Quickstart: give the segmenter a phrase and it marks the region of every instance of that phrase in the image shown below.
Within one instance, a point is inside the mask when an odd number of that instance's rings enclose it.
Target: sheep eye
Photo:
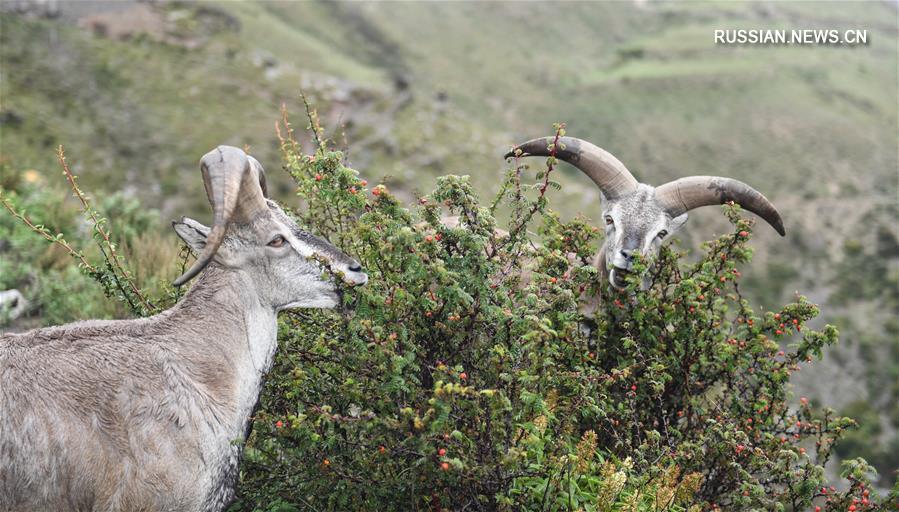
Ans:
[[[665,230],[661,230],[658,234],[657,236],[660,240],[665,238],[667,236],[668,232]]]
[[[275,248],[283,246],[286,241],[285,240],[283,236],[279,235],[278,235],[270,241],[267,245],[270,247],[275,247]]]
[[[614,222],[611,216],[606,216],[605,219],[605,223],[610,226],[614,224]]]

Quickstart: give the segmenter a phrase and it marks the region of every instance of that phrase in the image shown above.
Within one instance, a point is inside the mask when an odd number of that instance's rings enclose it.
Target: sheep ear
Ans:
[[[681,229],[688,219],[688,215],[689,214],[685,213],[673,218],[670,223],[669,233],[673,233]]]
[[[210,232],[210,228],[188,217],[182,217],[181,221],[173,221],[172,226],[178,235],[191,249],[196,254],[200,254],[205,247],[207,238]]]

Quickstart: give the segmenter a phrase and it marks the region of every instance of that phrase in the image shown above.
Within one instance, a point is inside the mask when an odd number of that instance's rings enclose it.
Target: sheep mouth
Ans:
[[[620,289],[624,289],[627,285],[626,277],[632,273],[628,270],[616,267],[613,267],[609,274],[609,279],[611,284],[616,288]]]

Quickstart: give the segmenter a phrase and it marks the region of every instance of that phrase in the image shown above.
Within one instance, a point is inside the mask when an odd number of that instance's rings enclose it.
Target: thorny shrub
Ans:
[[[636,281],[620,292],[603,285],[590,261],[602,235],[583,218],[564,223],[548,207],[555,158],[532,181],[518,160],[506,174],[501,191],[489,205],[481,205],[466,176],[446,176],[411,208],[404,207],[384,184],[369,186],[323,138],[314,113],[306,107],[316,151],[304,154],[285,115],[280,133],[285,167],[305,205],[295,213],[301,222],[360,259],[370,276],[369,284],[344,296],[353,313],[345,316],[299,310],[282,315],[279,330],[281,348],[254,420],[242,468],[238,510],[753,510],[873,510],[877,505],[867,486],[873,470],[862,459],[844,462],[848,491],[838,492],[826,482],[823,468],[834,444],[854,422],[789,395],[788,378],[838,339],[834,326],[815,331],[806,325],[819,311],[802,296],[777,311],[755,311],[740,294],[740,267],[750,259],[751,224],[734,204],[722,208],[734,231],[705,245],[701,260],[688,265],[668,246],[651,266],[652,286],[643,292]],[[602,301],[594,318],[584,318],[577,305],[584,294],[600,294]],[[496,210],[512,211],[510,222],[498,227]],[[458,216],[459,223],[440,222],[447,215]]]

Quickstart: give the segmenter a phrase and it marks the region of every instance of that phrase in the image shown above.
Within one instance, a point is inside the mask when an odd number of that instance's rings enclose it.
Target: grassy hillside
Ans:
[[[876,440],[853,447],[887,472],[899,465],[899,324],[899,236],[897,232],[897,33],[895,4],[822,2],[756,3],[412,3],[82,3],[61,3],[55,12],[5,3],[0,29],[0,181],[8,188],[37,175],[43,184],[58,182],[54,148],[63,143],[87,190],[119,191],[161,211],[161,220],[191,212],[209,218],[195,161],[216,143],[247,145],[268,167],[280,199],[291,200],[291,191],[279,171],[274,127],[282,103],[293,111],[296,127],[302,127],[300,89],[312,98],[334,138],[347,141],[350,161],[370,181],[384,180],[407,198],[432,186],[438,174],[471,173],[484,198],[495,190],[505,165],[499,156],[513,143],[548,133],[553,122],[566,121],[569,134],[593,141],[617,155],[643,181],[658,183],[689,174],[721,174],[751,182],[778,205],[787,223],[787,239],[760,228],[748,292],[768,305],[787,299],[798,289],[823,305],[824,321],[835,322],[842,330],[843,347],[824,373],[796,378],[797,394],[874,419],[865,434]],[[858,47],[805,46],[799,47],[713,45],[714,28],[867,28],[870,45]],[[599,214],[598,194],[587,179],[569,167],[553,200],[565,216]],[[681,237],[688,248],[726,227],[717,210],[697,211]],[[147,227],[173,243],[164,221]]]

